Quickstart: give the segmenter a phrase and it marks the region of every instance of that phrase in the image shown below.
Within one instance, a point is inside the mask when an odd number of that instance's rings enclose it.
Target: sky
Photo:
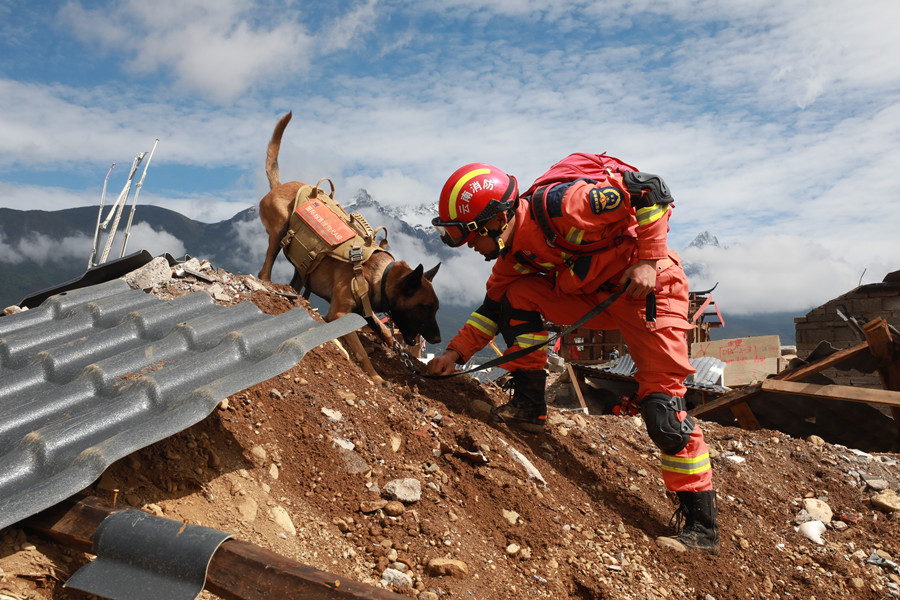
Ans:
[[[203,222],[217,222],[255,204],[269,190],[264,170],[265,148],[277,119],[293,110],[279,158],[283,180],[334,180],[337,200],[349,205],[360,188],[383,204],[395,207],[435,206],[441,185],[457,167],[472,162],[488,162],[516,176],[523,188],[556,161],[573,152],[605,152],[665,179],[676,199],[668,245],[701,270],[690,281],[694,290],[717,286],[714,297],[723,313],[805,312],[861,284],[873,283],[899,268],[900,190],[900,35],[900,3],[887,1],[781,0],[716,1],[584,0],[320,0],[313,1],[199,0],[29,2],[0,0],[0,206],[24,210],[98,206],[108,169],[107,204],[124,189],[135,155],[146,153],[133,182],[144,176],[137,205],[158,204]],[[462,248],[458,260],[444,266],[435,281],[440,297],[478,305],[489,265]],[[45,239],[15,248],[0,238],[0,261],[46,247]],[[147,228],[134,236],[170,247],[187,242]],[[705,230],[716,236],[721,248],[687,248]],[[398,252],[423,252],[410,240],[398,239]],[[284,259],[275,274],[289,279]]]

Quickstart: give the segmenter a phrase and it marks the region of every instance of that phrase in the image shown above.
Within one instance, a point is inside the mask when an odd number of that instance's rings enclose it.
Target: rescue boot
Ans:
[[[543,431],[546,419],[547,409],[545,398],[545,386],[547,374],[544,370],[519,370],[511,372],[511,378],[503,388],[511,391],[511,399],[507,404],[491,409],[491,420],[504,422],[511,426],[517,427],[526,431],[535,432]]]
[[[658,537],[656,541],[659,545],[681,551],[695,549],[704,551],[714,555],[719,555],[719,545],[717,519],[717,509],[716,492],[712,490],[699,492],[677,492],[680,505],[670,521],[675,523],[676,535],[669,537]]]

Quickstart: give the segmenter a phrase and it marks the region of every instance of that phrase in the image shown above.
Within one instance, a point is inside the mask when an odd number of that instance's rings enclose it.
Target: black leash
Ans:
[[[423,374],[420,369],[413,368],[414,372],[425,378],[431,378],[436,379],[447,378],[482,370],[503,364],[542,348],[583,325],[604,311],[622,295],[630,282],[626,282],[621,288],[599,304],[591,309],[574,323],[547,340],[536,345],[520,349],[488,361],[480,365],[464,370],[445,375],[435,375]],[[650,301],[650,297],[653,296],[653,304],[655,309],[655,296],[652,292],[648,297],[648,306]]]

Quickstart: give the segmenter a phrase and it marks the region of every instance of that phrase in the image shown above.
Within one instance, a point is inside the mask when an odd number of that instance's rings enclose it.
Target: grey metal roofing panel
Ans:
[[[725,366],[724,362],[714,357],[698,357],[690,359],[690,363],[698,372],[689,376],[685,381],[685,385],[690,388],[700,389],[726,393],[730,388],[720,385],[719,381]],[[630,354],[626,354],[613,362],[602,365],[580,365],[580,367],[590,369],[623,377],[632,377],[636,371],[636,366]]]
[[[206,417],[222,399],[290,369],[311,349],[365,325],[361,315],[349,315],[326,325],[299,308],[274,316],[264,314],[250,302],[218,307],[204,291],[167,301],[131,288],[121,280],[116,280],[55,295],[32,310],[0,318],[0,529],[47,508],[89,485],[115,460],[185,429]]]

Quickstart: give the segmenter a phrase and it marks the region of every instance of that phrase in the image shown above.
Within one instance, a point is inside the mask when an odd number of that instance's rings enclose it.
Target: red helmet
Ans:
[[[480,233],[486,235],[482,230],[487,222],[499,213],[507,211],[513,206],[518,195],[516,179],[493,166],[483,163],[472,163],[459,168],[452,174],[443,187],[439,199],[439,216],[432,220],[433,225],[437,228],[443,242],[452,247],[461,246]]]

